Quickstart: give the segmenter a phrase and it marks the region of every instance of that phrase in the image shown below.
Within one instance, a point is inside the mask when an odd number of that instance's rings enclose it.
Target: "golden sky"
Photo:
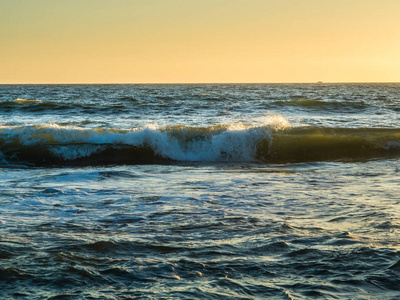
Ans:
[[[63,0],[0,0],[0,83],[193,83],[302,82],[400,82],[400,0]]]

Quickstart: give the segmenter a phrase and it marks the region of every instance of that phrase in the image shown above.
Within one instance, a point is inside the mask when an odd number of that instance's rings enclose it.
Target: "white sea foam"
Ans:
[[[292,127],[292,126],[288,120],[283,116],[281,115],[274,114],[272,115],[266,115],[263,119],[263,126],[267,126],[272,128],[275,130],[282,130],[287,129]]]
[[[104,150],[104,145],[121,145],[141,147],[148,146],[157,154],[165,158],[181,161],[232,161],[249,161],[254,160],[258,141],[270,137],[270,131],[287,127],[287,121],[281,118],[267,122],[266,126],[246,126],[240,123],[226,126],[203,128],[181,127],[167,127],[161,128],[154,124],[141,128],[135,128],[128,130],[121,130],[110,128],[85,128],[53,124],[20,126],[0,126],[0,136],[6,143],[15,142],[24,145],[49,145],[49,150],[55,155],[65,160],[71,160],[84,157],[88,157],[94,153]]]
[[[146,143],[150,144],[157,154],[174,160],[191,161],[215,161],[224,160],[245,161],[254,160],[257,142],[261,139],[269,137],[269,131],[263,127],[257,127],[249,128],[242,126],[230,126],[227,130],[214,134],[200,138],[186,139],[179,139],[169,134],[171,133],[156,130],[150,133],[151,138],[147,139]]]

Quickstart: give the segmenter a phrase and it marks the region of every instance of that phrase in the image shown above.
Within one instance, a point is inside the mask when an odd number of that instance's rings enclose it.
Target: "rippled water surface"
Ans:
[[[355,85],[130,85],[0,86],[0,284],[0,299],[400,299],[400,154],[400,119],[398,113],[400,84]]]

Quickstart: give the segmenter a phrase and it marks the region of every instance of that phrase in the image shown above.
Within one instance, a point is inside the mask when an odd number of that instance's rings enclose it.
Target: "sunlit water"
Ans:
[[[0,299],[348,299],[400,299],[400,164],[400,84],[316,85],[292,85],[32,85],[0,86]]]

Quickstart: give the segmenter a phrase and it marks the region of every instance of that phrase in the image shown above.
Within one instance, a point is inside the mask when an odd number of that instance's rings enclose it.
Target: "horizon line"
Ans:
[[[0,85],[188,85],[193,84],[191,85],[221,84],[395,84],[400,83],[400,81],[396,82],[376,81],[330,81],[296,82],[291,82],[70,82],[72,83],[63,82],[33,83],[35,82],[19,83],[0,83]]]

